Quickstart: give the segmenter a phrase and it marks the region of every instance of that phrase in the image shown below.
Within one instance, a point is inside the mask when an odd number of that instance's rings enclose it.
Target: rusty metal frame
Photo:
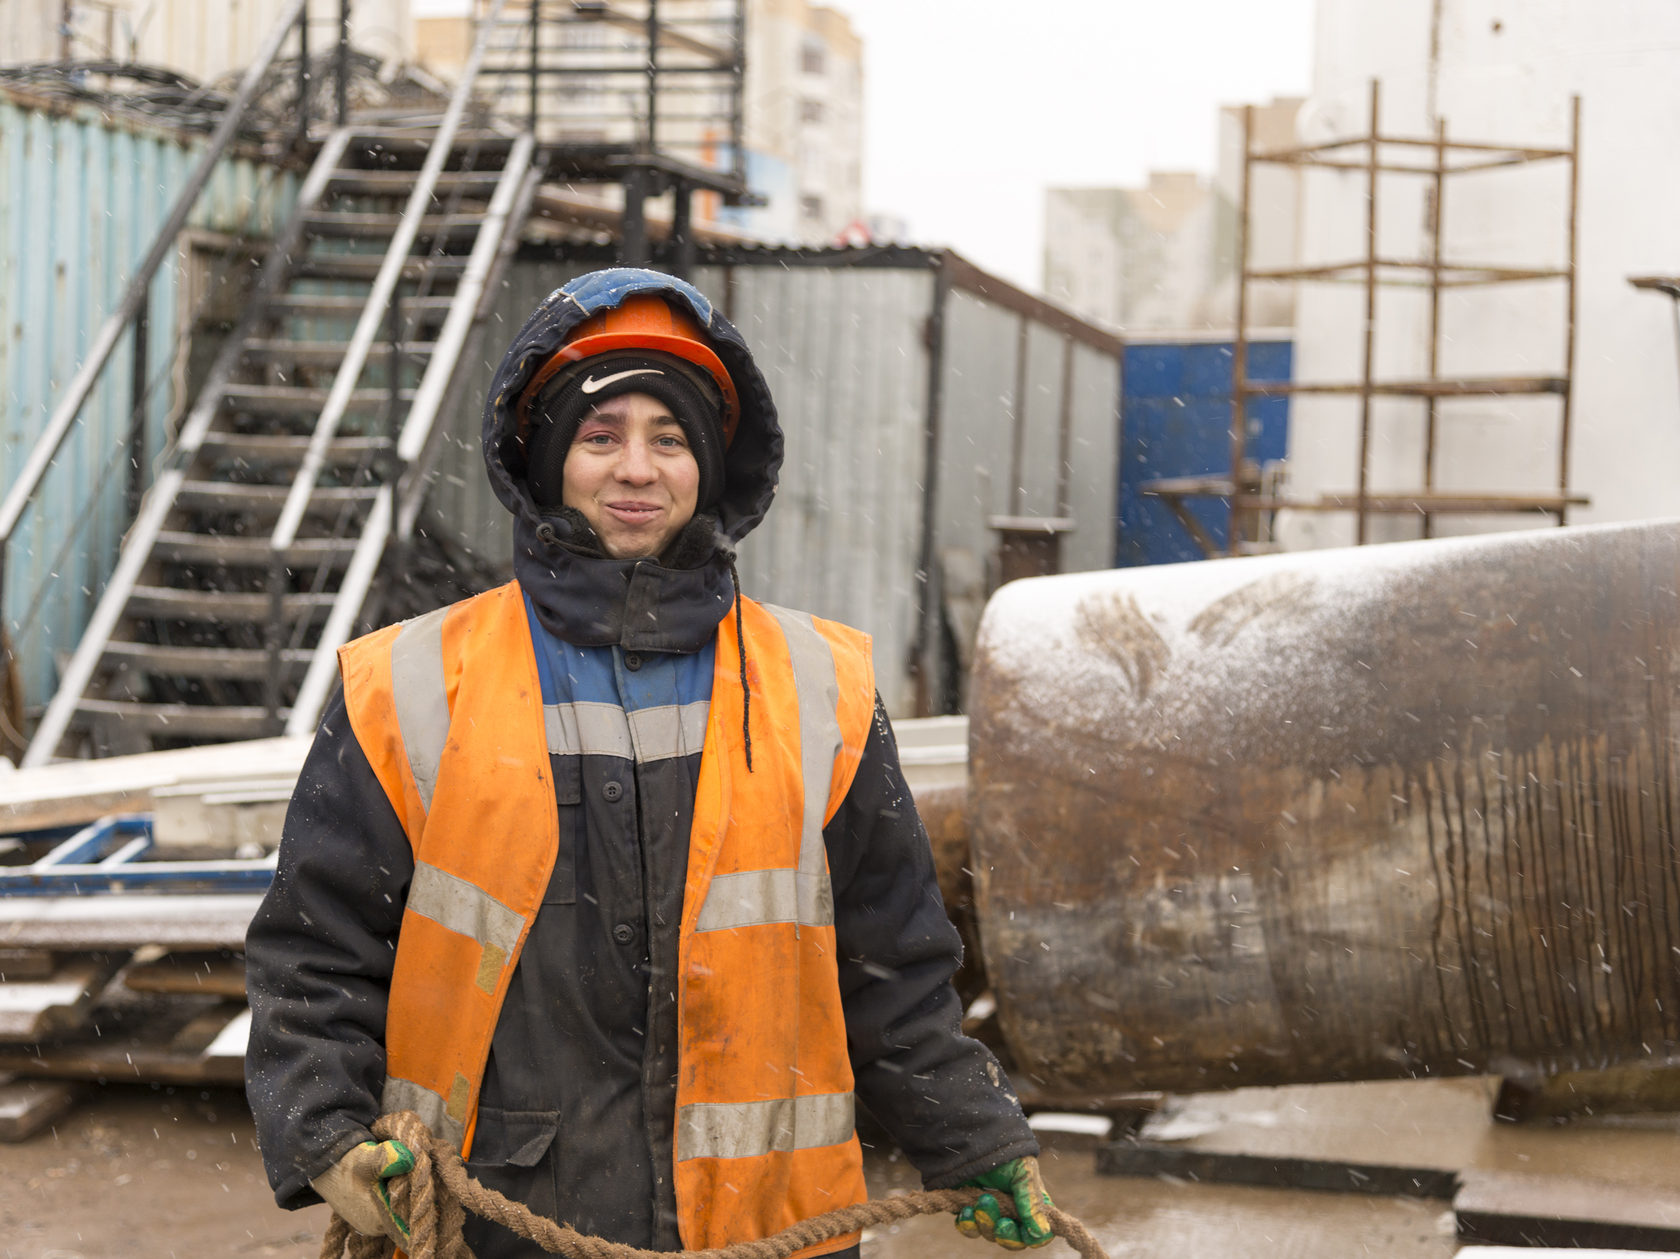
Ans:
[[[1424,537],[1433,535],[1437,513],[1536,512],[1566,524],[1569,509],[1589,501],[1569,491],[1569,454],[1573,434],[1572,391],[1576,352],[1580,123],[1580,98],[1572,97],[1568,147],[1533,147],[1449,138],[1445,122],[1437,119],[1434,136],[1392,135],[1381,130],[1381,83],[1370,81],[1369,122],[1365,134],[1283,149],[1257,150],[1253,143],[1252,108],[1244,108],[1237,237],[1238,278],[1233,362],[1230,475],[1223,477],[1181,478],[1150,483],[1143,492],[1161,499],[1208,555],[1218,550],[1184,506],[1189,497],[1226,498],[1229,524],[1225,552],[1234,555],[1243,551],[1242,521],[1245,512],[1285,509],[1321,512],[1353,512],[1357,544],[1368,543],[1371,515],[1421,513]],[[1448,261],[1442,254],[1447,177],[1544,161],[1567,162],[1566,266],[1525,268]],[[1442,399],[1511,394],[1558,396],[1558,470],[1555,492],[1531,494],[1440,493],[1435,482]],[[1351,382],[1258,382],[1248,380],[1248,287],[1267,282],[1359,283],[1365,291],[1365,323],[1359,377]],[[1539,281],[1563,281],[1566,309],[1563,371],[1554,375],[1475,377],[1440,375],[1441,293],[1452,288]],[[1361,259],[1292,267],[1253,268],[1250,261],[1253,167],[1264,164],[1346,170],[1365,174],[1365,256]],[[1312,500],[1270,496],[1244,482],[1248,410],[1254,399],[1298,395],[1349,395],[1360,400],[1356,485],[1352,494],[1326,494]],[[1427,288],[1430,300],[1428,374],[1423,380],[1378,380],[1373,369],[1379,288],[1392,285]],[[1421,492],[1373,492],[1369,483],[1374,398],[1407,396],[1426,403]],[[1430,179],[1433,201],[1425,258],[1384,258],[1377,251],[1377,214],[1381,178],[1390,174]],[[1428,164],[1406,164],[1384,159],[1389,145],[1428,156]],[[1348,154],[1363,151],[1363,161]]]

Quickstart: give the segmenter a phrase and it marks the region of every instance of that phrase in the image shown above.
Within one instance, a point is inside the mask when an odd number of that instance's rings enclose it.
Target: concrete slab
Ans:
[[[1583,1177],[1680,1193],[1680,1160],[1673,1157],[1680,1131],[1680,1114],[1597,1116],[1559,1125],[1507,1124],[1491,1118],[1499,1081],[1486,1076],[1456,1079],[1370,1082],[1255,1089],[1171,1098],[1139,1129],[1138,1140],[1180,1150],[1466,1171],[1470,1169],[1573,1179]]]
[[[1388,1259],[1442,1259],[1455,1253],[1454,1219],[1444,1201],[1197,1183],[1172,1177],[1114,1177],[1096,1173],[1096,1154],[1103,1137],[1039,1129],[1047,1187],[1058,1205],[1083,1220],[1114,1259],[1148,1256],[1218,1257],[1222,1259],[1344,1259],[1351,1255],[1380,1255]],[[949,1216],[927,1216],[867,1234],[863,1259],[994,1259],[1001,1253],[957,1233]],[[920,1178],[896,1152],[872,1151],[865,1163],[872,1197],[920,1188]],[[1072,1251],[1058,1242],[1037,1253],[1047,1259],[1071,1259]]]

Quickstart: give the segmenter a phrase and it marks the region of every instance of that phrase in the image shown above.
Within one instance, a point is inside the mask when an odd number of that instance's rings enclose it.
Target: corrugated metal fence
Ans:
[[[101,115],[89,106],[67,109],[0,92],[0,487],[11,483],[135,265],[142,259],[201,152],[205,140]],[[55,681],[54,657],[73,649],[116,555],[128,518],[132,345],[124,340],[8,550],[6,603],[21,664],[26,705],[45,702]],[[190,221],[207,248],[161,269],[151,289],[143,479],[162,448],[183,381],[195,299],[216,252],[207,233],[267,237],[296,196],[294,176],[239,156],[223,161]]]

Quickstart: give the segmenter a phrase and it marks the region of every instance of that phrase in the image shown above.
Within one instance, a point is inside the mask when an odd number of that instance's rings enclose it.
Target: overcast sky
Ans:
[[[915,243],[953,246],[979,265],[1035,291],[1041,278],[1043,190],[1052,185],[1139,185],[1150,169],[1213,170],[1217,106],[1307,93],[1310,76],[1314,0],[831,0],[830,6],[848,14],[865,43],[865,196],[868,209],[903,217]],[[416,0],[417,13],[463,11],[462,0]]]
[[[1217,106],[1307,93],[1310,78],[1313,0],[1025,0],[832,0],[832,6],[848,13],[866,43],[866,198],[871,209],[903,214],[917,243],[952,245],[980,265],[1036,291],[1041,277],[1043,197],[1045,187],[1137,185],[1151,168],[1213,171]]]

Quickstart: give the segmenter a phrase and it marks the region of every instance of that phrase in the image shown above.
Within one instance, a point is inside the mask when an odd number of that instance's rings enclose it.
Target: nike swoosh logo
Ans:
[[[586,378],[580,387],[582,394],[592,394],[613,383],[622,379],[642,374],[664,374],[660,369],[645,368],[625,370],[596,380],[593,376]]]

